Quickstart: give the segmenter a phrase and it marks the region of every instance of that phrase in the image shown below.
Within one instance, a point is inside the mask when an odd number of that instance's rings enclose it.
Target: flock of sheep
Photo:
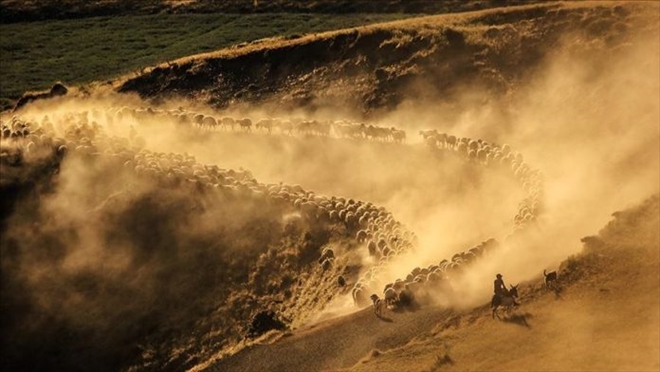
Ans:
[[[513,151],[508,144],[500,145],[477,139],[461,138],[434,130],[428,130],[419,132],[428,148],[437,152],[444,151],[456,154],[468,161],[475,162],[484,166],[497,167],[508,171],[518,182],[527,195],[520,203],[516,214],[513,219],[513,227],[511,233],[506,238],[522,230],[537,219],[542,210],[543,185],[541,171],[533,169],[524,162],[522,154]],[[397,279],[393,282],[385,284],[383,292],[386,306],[392,307],[412,301],[417,293],[423,293],[424,283],[431,283],[441,295],[449,296],[452,290],[450,282],[452,277],[460,274],[463,269],[486,255],[499,245],[498,241],[491,237],[477,245],[455,255],[449,260],[445,259],[436,264],[423,268],[416,267],[404,278]],[[366,296],[379,282],[373,279],[376,275],[372,274],[366,277],[367,282],[362,281],[358,282],[353,290],[353,297],[356,303],[361,304],[367,303]]]
[[[103,127],[161,121],[197,130],[252,132],[253,120],[249,118],[216,117],[183,109],[165,110],[149,108],[111,107],[39,117],[13,118],[2,124],[2,144],[0,154],[3,165],[20,165],[21,159],[39,152],[50,151],[60,158],[72,151],[84,156],[105,156],[140,175],[171,185],[190,183],[197,187],[217,190],[226,194],[259,198],[298,211],[301,217],[323,224],[334,223],[343,224],[345,230],[376,262],[353,284],[352,293],[355,303],[361,306],[369,303],[369,295],[382,289],[385,302],[392,307],[412,301],[418,288],[428,285],[451,291],[450,278],[498,246],[497,240],[490,238],[434,265],[422,268],[416,267],[407,276],[384,285],[383,275],[393,258],[415,248],[418,238],[384,208],[366,202],[340,197],[318,195],[297,185],[259,183],[248,171],[222,169],[215,165],[201,165],[188,154],[158,153],[145,149],[146,142],[131,125],[126,138],[108,136]],[[513,151],[510,146],[491,143],[478,139],[460,138],[433,130],[420,132],[425,144],[433,151],[444,151],[454,153],[472,162],[507,169],[527,194],[514,218],[512,234],[535,221],[542,209],[541,201],[543,194],[541,173],[524,162],[521,154]],[[328,136],[340,139],[378,141],[404,144],[407,133],[403,130],[346,121],[289,120],[268,118],[255,121],[255,131],[270,134],[278,132],[283,135]],[[325,270],[334,264],[335,252],[326,247],[320,254],[319,262]],[[339,277],[339,285],[345,285],[345,278]]]
[[[351,139],[364,139],[381,142],[406,143],[406,131],[392,127],[388,128],[364,123],[357,123],[344,120],[335,121],[295,118],[286,119],[282,118],[263,118],[256,120],[249,118],[235,118],[228,116],[216,116],[212,114],[193,111],[182,108],[167,110],[148,108],[117,107],[105,110],[104,116],[108,123],[112,123],[130,118],[137,121],[171,120],[179,125],[207,131],[239,132],[250,133],[255,132],[269,134],[281,134],[291,136],[297,135],[326,136]],[[90,114],[95,114],[100,120],[100,113],[96,110]]]
[[[470,161],[474,161],[483,165],[499,167],[509,171],[519,183],[523,190],[527,193],[527,197],[520,203],[518,212],[514,218],[514,224],[516,231],[537,218],[541,212],[542,206],[543,189],[542,174],[539,170],[535,170],[526,163],[521,153],[513,151],[508,144],[500,145],[486,142],[480,139],[460,138],[433,130],[429,131],[421,131],[420,134],[424,139],[427,146],[436,151],[448,151],[457,153]]]

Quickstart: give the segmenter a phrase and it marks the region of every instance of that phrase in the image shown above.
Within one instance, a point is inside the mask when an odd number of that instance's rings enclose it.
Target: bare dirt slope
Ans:
[[[520,82],[534,74],[542,60],[562,47],[568,36],[574,53],[587,55],[594,49],[609,51],[626,45],[634,32],[657,26],[652,12],[638,11],[640,4],[628,3],[597,2],[593,3],[549,3],[434,16],[307,36],[288,40],[278,39],[261,41],[249,45],[172,61],[115,83],[119,92],[136,92],[147,98],[189,97],[219,107],[248,102],[280,109],[304,106],[309,112],[321,107],[349,108],[363,113],[381,109],[392,109],[407,101],[438,104],[449,100],[467,87],[503,96],[514,91]]]
[[[507,370],[656,370],[660,367],[660,294],[658,253],[660,248],[658,228],[660,221],[657,194],[636,208],[620,213],[596,236],[585,238],[583,252],[565,261],[560,268],[560,288],[556,291],[544,289],[541,279],[522,284],[522,306],[501,320],[492,319],[488,306],[470,310],[445,310],[437,308],[425,308],[411,312],[386,312],[380,320],[369,309],[307,329],[301,329],[271,345],[260,345],[245,350],[212,366],[209,371],[252,371],[256,370],[289,371],[333,370],[374,371]]]
[[[388,349],[398,347],[403,345],[420,333],[431,328],[437,324],[446,321],[451,311],[434,308],[421,309],[415,312],[388,313],[382,318],[376,317],[370,307],[356,313],[337,319],[331,320],[310,328],[301,329],[270,345],[257,345],[239,353],[232,357],[223,359],[208,369],[216,371],[254,371],[258,370],[279,371],[316,371],[349,367],[373,349]]]

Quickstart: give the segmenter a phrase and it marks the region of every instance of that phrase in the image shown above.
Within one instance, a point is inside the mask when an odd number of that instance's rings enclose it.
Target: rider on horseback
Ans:
[[[505,296],[509,296],[509,292],[506,287],[502,278],[503,277],[499,272],[496,276],[496,280],[494,282],[494,292],[495,296],[497,296],[501,298]],[[516,306],[520,305],[513,298],[513,302],[515,306]]]

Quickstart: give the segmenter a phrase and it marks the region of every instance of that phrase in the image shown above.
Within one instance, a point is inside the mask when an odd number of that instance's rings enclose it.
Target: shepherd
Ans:
[[[506,287],[505,283],[504,283],[502,274],[498,273],[494,282],[494,294],[493,298],[492,303],[498,302],[505,297],[511,297],[510,291]],[[519,306],[514,297],[513,302],[514,306]]]
[[[498,273],[496,276],[496,280],[494,282],[494,295],[500,297],[508,295],[508,289],[507,291],[506,286],[504,283],[502,274]]]

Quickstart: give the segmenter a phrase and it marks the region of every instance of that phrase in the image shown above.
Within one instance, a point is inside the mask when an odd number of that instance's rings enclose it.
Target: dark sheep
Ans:
[[[12,111],[17,111],[17,110],[31,102],[44,99],[48,99],[66,95],[68,93],[68,89],[61,83],[57,82],[59,83],[54,84],[48,92],[34,93],[27,93],[22,96],[18,101]]]

